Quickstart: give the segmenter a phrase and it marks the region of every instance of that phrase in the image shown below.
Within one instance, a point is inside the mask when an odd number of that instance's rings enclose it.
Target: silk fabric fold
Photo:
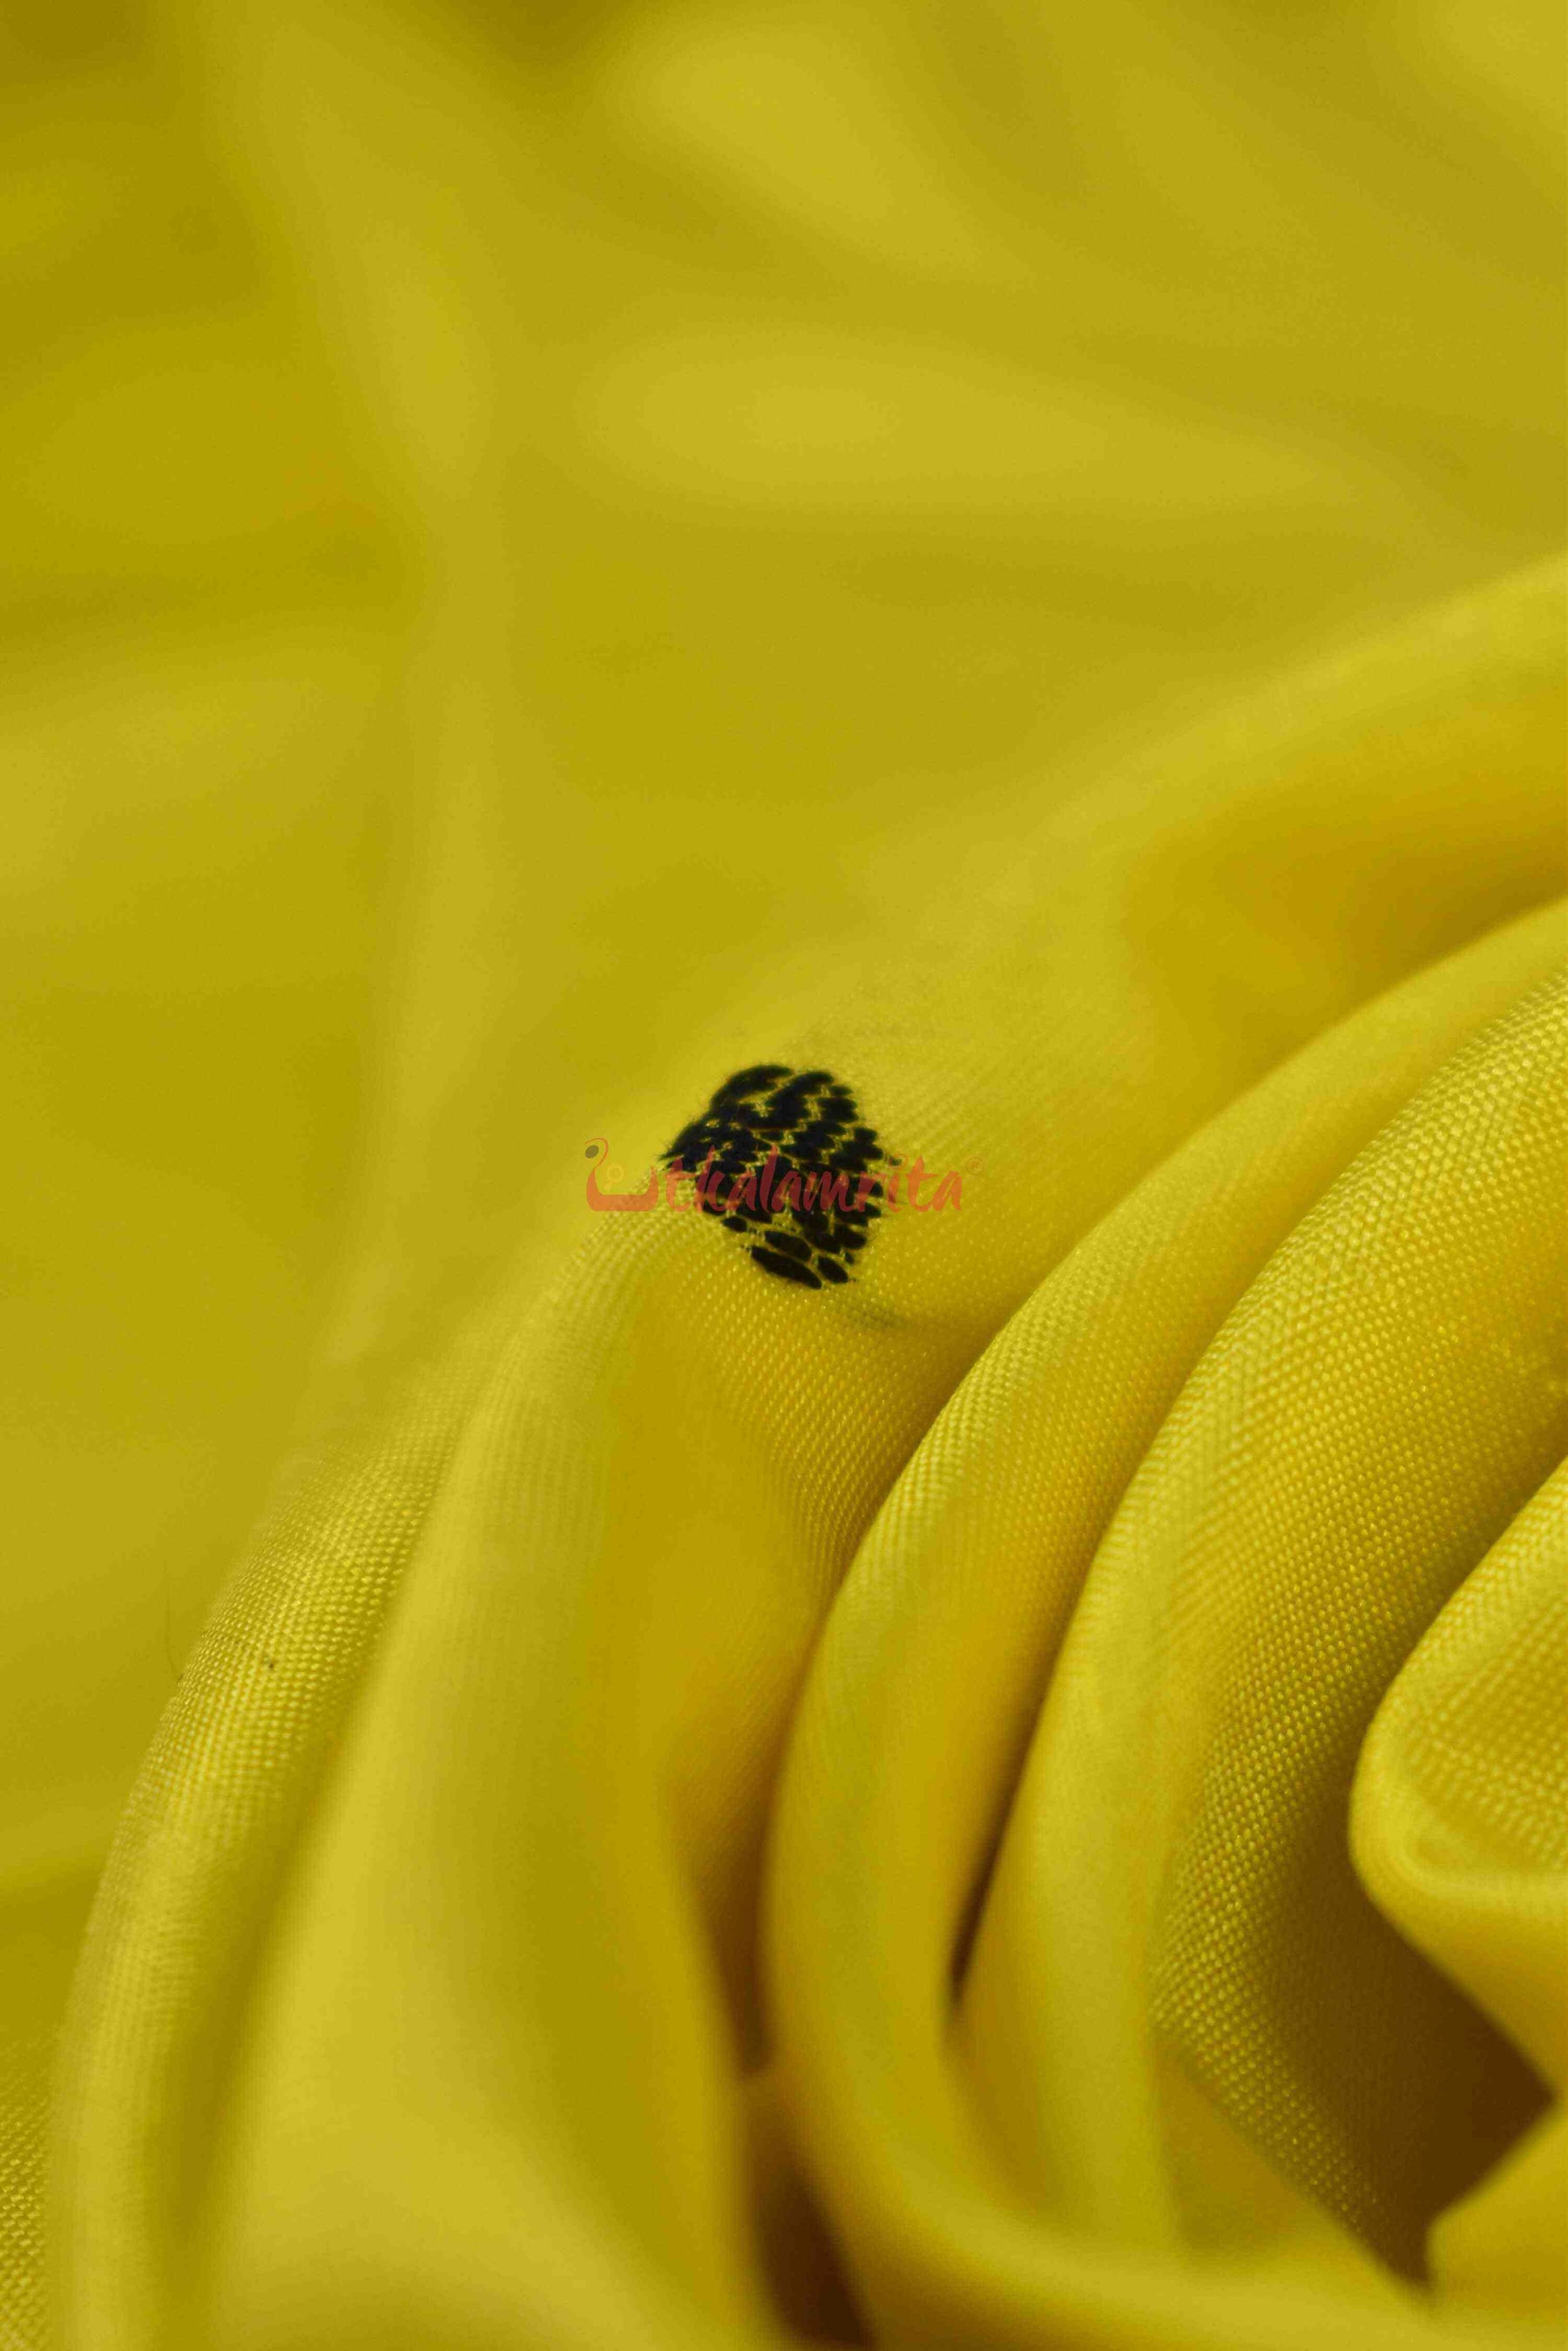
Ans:
[[[5,871],[16,1138],[1,1961],[0,2340],[7,2351],[707,2351],[808,2341],[919,2351],[1510,2351],[1562,2338],[1568,1928],[1563,585],[1558,534],[1556,27],[1542,11],[917,8],[252,6],[18,13],[6,68],[22,365],[5,463],[20,526],[0,727],[23,789]],[[885,1156],[949,1180],[885,1202],[840,1279],[806,1285],[647,1172],[734,1071],[831,1072]]]

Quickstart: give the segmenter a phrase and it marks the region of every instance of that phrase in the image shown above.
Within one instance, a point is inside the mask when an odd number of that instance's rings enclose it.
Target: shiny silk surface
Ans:
[[[1529,2351],[1568,2322],[1568,1556],[1563,758],[1561,24],[1534,0],[1113,0],[1079,11],[1017,0],[14,0],[0,20],[7,570],[0,587],[6,1554],[0,1608],[0,2346],[25,2351],[757,2351],[794,2343],[951,2351]],[[705,1215],[661,1155],[717,1101],[781,1178],[755,1069],[882,1187],[858,1232],[794,1209]]]

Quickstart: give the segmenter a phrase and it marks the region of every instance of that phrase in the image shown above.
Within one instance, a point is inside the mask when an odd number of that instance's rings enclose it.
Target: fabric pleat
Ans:
[[[1561,409],[1562,24],[1532,1],[1381,6],[768,0],[18,0],[0,35],[0,260],[16,346],[0,451],[16,559],[0,591],[5,1232],[0,1698],[0,2351],[1547,2351],[1568,2323],[1568,1280]],[[702,1214],[690,1139],[733,1188]]]

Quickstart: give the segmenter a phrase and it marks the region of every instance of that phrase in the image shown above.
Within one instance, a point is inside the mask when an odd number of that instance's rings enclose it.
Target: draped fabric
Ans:
[[[740,2351],[804,2342],[919,2351],[1525,2351],[1568,2322],[1568,1560],[1559,33],[1555,11],[1455,0],[1335,5],[614,0],[16,0],[0,32],[7,325],[4,631],[6,1519],[0,1757],[0,2346],[21,2351]],[[704,1214],[680,1139],[719,1134],[730,1191]],[[849,1206],[783,1192],[838,1150]]]

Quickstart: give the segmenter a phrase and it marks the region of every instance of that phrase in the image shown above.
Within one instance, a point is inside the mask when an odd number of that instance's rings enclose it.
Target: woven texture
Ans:
[[[19,785],[0,848],[8,1524],[0,1706],[0,2351],[1531,2351],[1563,2340],[1568,2046],[1568,1102],[1560,463],[1561,25],[1547,8],[1012,4],[483,0],[17,0],[0,30],[8,316],[18,333],[0,456],[17,559],[0,597],[0,747]],[[711,1150],[732,1193],[702,1210],[675,1157]]]

